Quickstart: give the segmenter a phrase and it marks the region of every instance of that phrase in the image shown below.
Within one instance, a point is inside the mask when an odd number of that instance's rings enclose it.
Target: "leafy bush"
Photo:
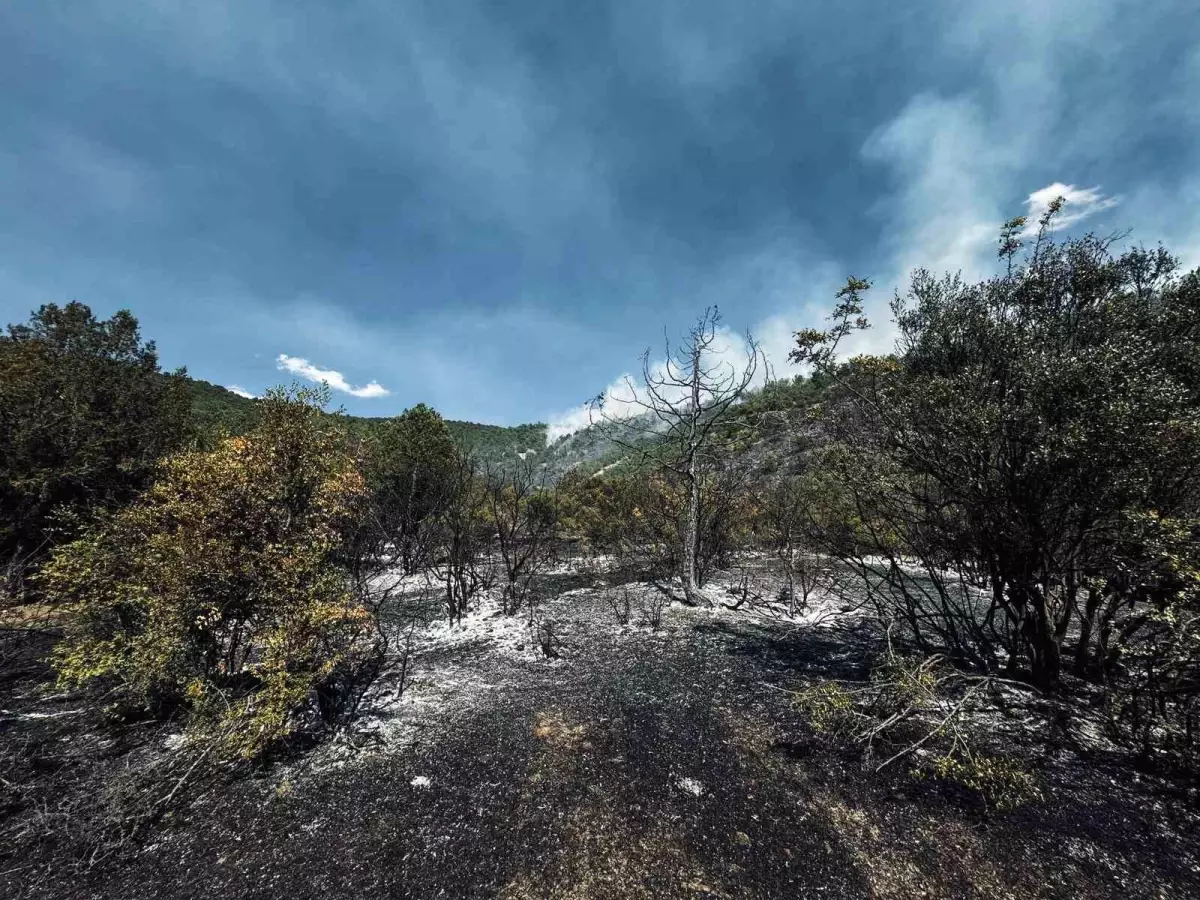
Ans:
[[[373,652],[370,614],[356,600],[338,557],[366,496],[366,486],[343,435],[320,412],[327,393],[301,390],[292,393],[272,392],[263,402],[262,423],[247,436],[224,439],[213,451],[180,453],[164,461],[160,478],[144,497],[56,552],[40,577],[47,594],[68,607],[68,632],[53,656],[61,680],[66,684],[105,683],[124,701],[159,713],[181,706],[189,711],[193,731],[215,730],[226,755],[253,758],[302,727],[316,713],[331,715],[341,706],[346,681]]]
[[[382,544],[378,549],[381,556],[388,552],[396,557],[406,575],[429,567],[436,550],[436,529],[431,527],[437,515],[449,504],[454,475],[459,463],[458,452],[445,422],[437,412],[424,404],[418,404],[401,415],[378,424],[370,434],[368,477],[373,494],[374,514],[369,535]]]
[[[820,682],[793,693],[793,703],[806,714],[814,730],[864,749],[864,762],[878,772],[906,758],[913,761],[908,773],[915,778],[939,778],[973,790],[990,806],[1005,809],[1042,799],[1038,778],[1015,760],[997,757],[980,751],[968,715],[979,706],[979,696],[993,685],[996,679],[968,675],[946,665],[944,657],[909,657],[896,654],[889,641],[887,650],[865,684]],[[880,749],[887,754],[882,762],[872,763]]]
[[[1177,261],[1163,248],[1113,252],[1112,241],[1090,236],[1052,241],[1061,199],[1051,204],[1028,254],[1018,254],[1026,221],[1009,221],[1000,237],[1007,273],[975,284],[918,270],[907,293],[892,304],[898,340],[895,357],[859,357],[838,365],[833,355],[840,341],[867,324],[862,316],[865,282],[853,278],[839,294],[830,330],[799,332],[793,357],[836,381],[823,421],[839,452],[825,454],[824,462],[860,515],[854,544],[839,550],[871,580],[880,574],[864,559],[886,560],[883,590],[868,584],[885,618],[899,620],[924,650],[947,653],[982,670],[1028,668],[1029,678],[1044,688],[1060,687],[1064,644],[1078,621],[1074,668],[1079,675],[1098,678],[1116,644],[1103,636],[1136,624],[1165,600],[1154,567],[1114,568],[1121,556],[1140,557],[1128,518],[1152,513],[1179,518],[1195,516],[1198,484],[1195,462],[1200,442],[1200,273],[1180,274]]]
[[[1099,652],[1103,661],[1110,724],[1114,733],[1148,759],[1165,758],[1200,772],[1200,595],[1200,519],[1167,517],[1156,512],[1127,515],[1122,525],[1122,539],[1114,542],[1108,594],[1119,597],[1135,585],[1137,603],[1110,604],[1097,610]]]

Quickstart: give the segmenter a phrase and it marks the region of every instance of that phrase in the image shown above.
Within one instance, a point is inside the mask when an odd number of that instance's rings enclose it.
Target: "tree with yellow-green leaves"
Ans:
[[[67,633],[53,656],[61,681],[73,685],[102,684],[124,701],[157,713],[185,709],[194,734],[219,734],[222,755],[252,759],[290,735],[336,715],[353,694],[352,684],[377,650],[372,617],[353,592],[345,565],[347,540],[369,494],[349,442],[332,417],[322,414],[328,390],[273,391],[263,400],[262,423],[248,435],[224,439],[212,452],[184,452],[165,459],[158,481],[134,504],[106,518],[79,539],[58,549],[40,576],[46,595],[66,606]]]

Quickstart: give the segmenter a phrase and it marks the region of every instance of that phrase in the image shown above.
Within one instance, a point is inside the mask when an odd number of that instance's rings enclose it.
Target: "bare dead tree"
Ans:
[[[816,538],[812,507],[815,501],[802,479],[797,477],[786,477],[768,485],[759,498],[764,535],[772,551],[785,568],[785,582],[782,599],[786,602],[789,617],[807,609],[811,595],[820,588],[828,578],[828,566],[815,551]]]
[[[467,611],[471,600],[478,592],[491,586],[494,575],[486,561],[488,536],[485,532],[484,514],[487,506],[487,494],[484,481],[474,460],[465,456],[459,459],[452,474],[453,484],[450,501],[437,517],[436,523],[442,542],[443,559],[438,571],[444,586],[447,613],[451,623],[460,622]]]
[[[678,345],[668,338],[664,339],[664,358],[652,364],[650,348],[642,356],[642,386],[627,377],[624,386],[627,397],[598,397],[592,406],[592,422],[606,427],[611,441],[680,480],[685,492],[684,513],[679,531],[681,578],[685,602],[692,605],[707,601],[700,592],[698,572],[703,478],[721,451],[723,442],[716,439],[716,430],[730,408],[743,397],[766,359],[750,332],[745,333],[744,362],[738,365],[726,357],[728,333],[720,327],[721,318],[717,307],[709,307]],[[608,402],[615,399],[618,410]]]

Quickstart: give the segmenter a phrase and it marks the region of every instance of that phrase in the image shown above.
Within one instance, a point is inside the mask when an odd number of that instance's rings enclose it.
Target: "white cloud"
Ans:
[[[924,267],[935,273],[960,272],[967,280],[985,277],[994,258],[1000,223],[1013,213],[1005,214],[1006,186],[1027,151],[1019,137],[999,142],[992,133],[988,115],[973,99],[923,94],[912,99],[897,116],[877,130],[862,148],[864,159],[890,167],[898,177],[898,190],[878,207],[892,237],[885,239],[882,265],[869,276],[876,288],[867,294],[865,312],[875,327],[858,336],[842,349],[848,352],[889,352],[895,336],[888,304],[895,289],[903,293],[915,268]]]
[[[547,427],[547,444],[553,443],[561,437],[582,430],[595,423],[625,421],[647,413],[649,398],[643,377],[624,374],[612,382],[601,396],[601,402],[584,404],[551,418]],[[744,336],[727,328],[719,328],[701,364],[719,379],[729,378],[736,381],[744,375],[751,360],[750,349]],[[685,402],[691,393],[686,385],[669,383],[685,379],[685,373],[665,356],[649,364],[650,378],[656,382],[656,391],[663,400],[672,405]],[[754,362],[755,368],[750,387],[760,387],[766,380],[767,372],[760,355]],[[702,402],[708,400],[709,396],[702,397]],[[761,346],[758,353],[765,352]],[[668,383],[657,384],[661,380]]]
[[[310,363],[307,359],[280,354],[277,359],[277,367],[282,371],[286,371],[314,382],[324,382],[332,389],[361,398],[373,398],[387,396],[390,392],[375,380],[359,387],[352,386],[339,371],[322,369]]]
[[[560,438],[584,429],[605,418],[619,420],[637,412],[633,407],[631,386],[634,382],[632,375],[624,374],[612,382],[603,392],[601,404],[582,404],[570,410],[550,418],[547,428],[547,444],[552,444]]]
[[[226,389],[239,396],[248,399],[257,399],[256,395],[235,384],[231,385],[227,385]]]
[[[1027,200],[1028,218],[1025,235],[1036,234],[1039,220],[1047,212],[1050,202],[1061,196],[1066,202],[1064,209],[1056,218],[1053,225],[1055,230],[1069,227],[1094,214],[1113,207],[1119,202],[1117,198],[1105,196],[1100,191],[1099,187],[1087,188],[1078,187],[1056,182],[1030,194]]]

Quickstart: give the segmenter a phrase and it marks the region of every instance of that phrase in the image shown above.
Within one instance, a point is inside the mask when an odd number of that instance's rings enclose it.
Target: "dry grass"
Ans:
[[[570,812],[563,830],[565,845],[560,869],[552,874],[543,871],[522,873],[505,886],[499,896],[504,900],[648,900],[655,898],[729,898],[736,897],[715,886],[715,880],[671,838],[664,827],[656,828],[650,833],[640,833],[616,811],[617,807],[605,798],[593,796]]]
[[[62,608],[40,603],[28,603],[4,608],[0,608],[0,629],[24,630],[57,627],[64,624],[65,612]]]
[[[553,749],[572,752],[582,749],[590,749],[591,745],[586,739],[588,726],[581,724],[572,724],[564,718],[562,713],[556,710],[538,712],[533,729],[533,736]]]

